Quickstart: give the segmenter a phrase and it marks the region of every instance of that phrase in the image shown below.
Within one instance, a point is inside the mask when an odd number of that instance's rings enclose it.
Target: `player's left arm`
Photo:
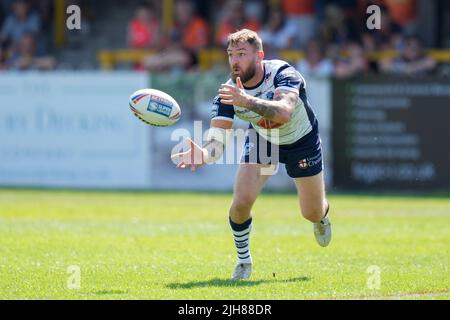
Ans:
[[[276,89],[273,100],[269,101],[246,94],[240,78],[237,78],[236,82],[237,86],[236,87],[229,85],[223,84],[219,92],[219,96],[221,99],[222,103],[246,108],[260,115],[266,119],[283,124],[290,120],[298,101],[299,97],[298,92],[291,90],[286,90],[281,88]]]
[[[293,112],[297,103],[299,97],[297,93],[290,91],[280,89],[275,92],[273,100],[269,101],[251,96],[249,96],[246,108],[262,116],[266,119],[279,123],[285,123],[290,121]]]

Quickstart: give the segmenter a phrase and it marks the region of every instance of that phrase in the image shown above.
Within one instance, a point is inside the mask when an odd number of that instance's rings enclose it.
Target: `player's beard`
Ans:
[[[237,74],[232,71],[231,73],[231,77],[234,83],[236,83],[236,78],[239,77],[240,77],[242,83],[244,83],[250,80],[255,76],[256,68],[255,64],[251,64],[246,70],[240,69],[240,74]]]

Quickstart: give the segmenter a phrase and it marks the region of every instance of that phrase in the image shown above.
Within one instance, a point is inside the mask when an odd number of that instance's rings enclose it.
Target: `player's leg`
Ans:
[[[296,185],[300,204],[301,212],[304,218],[314,223],[321,221],[327,211],[328,205],[327,201],[325,197],[325,188],[323,175],[323,171],[313,176],[296,178],[294,180]]]
[[[258,195],[263,187],[269,176],[269,175],[261,175],[262,170],[271,166],[267,165],[248,163],[241,163],[238,169],[233,190],[233,200],[229,211],[230,219],[237,224],[241,224],[251,218],[251,209]]]
[[[331,240],[331,225],[328,218],[329,203],[326,199],[323,166],[321,142],[317,130],[313,128],[313,131],[303,138],[302,143],[294,148],[281,150],[287,159],[286,164],[287,174],[294,179],[298,194],[302,216],[313,223],[314,234],[317,241],[321,246],[327,246]]]
[[[328,218],[329,203],[326,199],[323,171],[313,176],[295,178],[295,183],[297,188],[302,215],[314,224],[314,232],[317,242],[324,247],[328,245],[331,240],[331,224]]]
[[[239,166],[234,187],[233,200],[229,212],[229,221],[233,235],[237,252],[238,261],[233,274],[232,279],[236,280],[249,278],[252,270],[252,259],[250,251],[250,235],[252,224],[251,210],[256,199],[268,178],[269,175],[262,174],[263,170],[267,170],[270,165],[243,163]]]

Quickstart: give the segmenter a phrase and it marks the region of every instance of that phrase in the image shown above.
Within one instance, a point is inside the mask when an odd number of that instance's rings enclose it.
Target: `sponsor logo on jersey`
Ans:
[[[266,93],[266,98],[270,100],[273,100],[274,94],[274,92],[270,91]]]
[[[283,124],[271,121],[272,120],[265,119],[263,118],[257,122],[257,125],[262,128],[267,129],[273,129],[281,127]]]
[[[299,167],[302,169],[307,169],[309,166],[307,160],[308,159],[303,159],[299,161]]]
[[[319,163],[320,163],[321,159],[321,155],[319,152],[319,154],[313,157],[303,159],[298,162],[298,164],[299,168],[304,169],[306,169],[310,167],[313,167]]]

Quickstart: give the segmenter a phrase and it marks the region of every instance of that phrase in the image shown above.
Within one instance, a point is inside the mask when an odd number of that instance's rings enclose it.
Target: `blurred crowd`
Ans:
[[[56,65],[55,59],[48,54],[48,38],[45,36],[50,33],[52,17],[52,0],[38,0],[34,1],[18,0],[0,0],[0,20],[1,24],[0,35],[0,70],[45,70],[54,69]]]
[[[134,69],[161,72],[176,70],[194,70],[198,67],[200,51],[205,48],[223,48],[228,34],[242,28],[247,28],[258,32],[262,38],[267,59],[279,57],[280,50],[301,50],[304,54],[303,58],[293,62],[304,75],[347,77],[369,73],[424,74],[436,72],[437,62],[427,54],[421,40],[417,35],[418,0],[245,0],[223,0],[211,1],[189,0],[174,0],[172,28],[163,28],[162,1],[148,0],[138,4],[128,25],[127,36],[128,47],[132,49],[153,49],[156,53],[134,65]],[[56,61],[48,55],[45,37],[51,18],[51,0],[28,1],[24,0],[1,0],[0,23],[0,69],[24,70],[29,69],[53,69]],[[367,16],[366,9],[370,4],[377,4],[381,10],[381,29],[369,30],[366,25]],[[370,53],[391,50],[399,54],[376,60],[369,59]]]
[[[205,8],[203,1],[179,0],[175,4],[173,28],[164,34],[161,27],[161,9],[157,1],[142,2],[136,9],[135,16],[130,23],[128,31],[129,47],[134,48],[153,48],[158,50],[158,54],[151,56],[136,67],[154,71],[165,71],[176,68],[184,70],[197,67],[199,51],[206,47],[224,47],[228,33],[243,28],[247,28],[258,32],[263,40],[267,59],[279,57],[280,50],[295,49],[304,51],[304,58],[295,61],[300,71],[305,75],[348,77],[360,74],[373,73],[422,74],[435,72],[437,64],[425,51],[421,41],[416,35],[418,7],[416,0],[345,0],[337,1],[315,0],[289,0],[267,1],[251,0],[243,1],[237,0],[215,1],[213,5]],[[369,30],[366,25],[367,16],[366,9],[371,4],[379,5],[381,16],[381,29]],[[368,53],[391,49],[399,54],[394,57],[388,57],[374,62],[368,58]]]

